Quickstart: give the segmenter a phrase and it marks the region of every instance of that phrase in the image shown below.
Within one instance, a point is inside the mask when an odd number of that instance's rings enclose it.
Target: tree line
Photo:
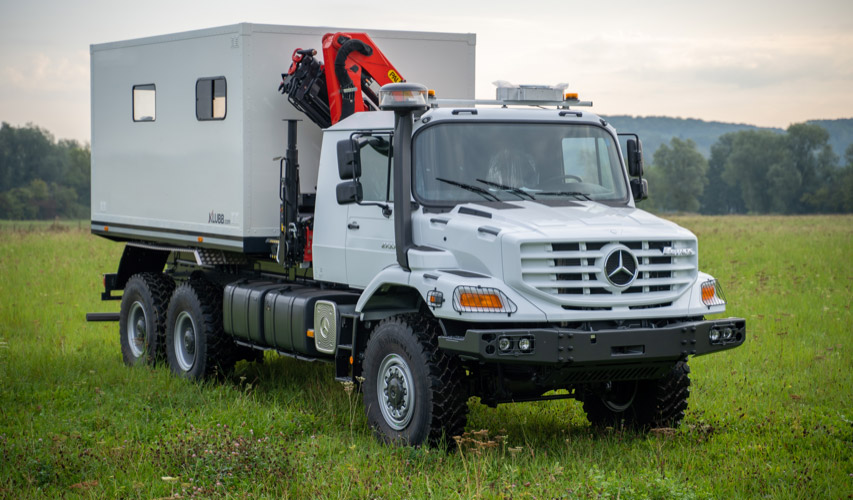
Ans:
[[[711,147],[708,160],[701,154],[692,140],[675,138],[657,148],[646,173],[650,186],[650,197],[638,206],[657,212],[690,212],[706,214],[762,214],[853,213],[853,144],[847,148],[843,161],[833,152],[828,131],[815,123],[792,124],[783,134],[765,130],[744,130],[723,134]],[[0,128],[0,219],[87,219],[90,214],[90,147],[71,140],[56,140],[48,131],[33,125],[14,127],[4,122]]]
[[[713,145],[708,159],[698,152],[695,142],[674,137],[669,144],[663,144],[654,152],[652,165],[646,169],[650,188],[649,200],[641,203],[639,207],[659,212],[693,212],[705,214],[768,214],[853,213],[853,144],[847,148],[843,162],[832,150],[828,131],[816,124],[801,123],[792,125],[783,133],[761,130],[745,130],[723,134]]]
[[[0,128],[0,219],[15,219],[20,220],[64,218],[71,219],[88,219],[90,215],[90,166],[91,152],[89,147],[72,140],[56,140],[49,132],[34,125],[15,127],[4,122]]]

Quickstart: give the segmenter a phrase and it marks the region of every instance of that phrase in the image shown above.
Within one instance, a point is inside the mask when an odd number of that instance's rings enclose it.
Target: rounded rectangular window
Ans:
[[[133,121],[138,122],[144,122],[155,121],[156,115],[156,88],[154,84],[146,84],[144,85],[136,85],[132,87],[132,99]]]
[[[227,109],[226,104],[226,79],[223,77],[213,77],[197,79],[196,90],[196,115],[198,120],[222,120],[225,118]]]

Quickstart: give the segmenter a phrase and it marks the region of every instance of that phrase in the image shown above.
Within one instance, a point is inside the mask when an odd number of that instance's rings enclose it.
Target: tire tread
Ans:
[[[144,301],[150,300],[153,311],[153,323],[154,329],[153,336],[149,336],[147,350],[144,354],[146,363],[153,365],[165,359],[165,335],[167,320],[168,305],[176,286],[171,277],[163,273],[143,272],[131,276],[125,286],[125,295],[130,297],[126,290],[137,288]],[[132,359],[132,354],[127,351],[122,337],[122,352],[125,363],[129,365],[135,364],[137,360]],[[122,313],[120,329],[120,336],[127,335],[121,331],[126,328],[125,301],[122,300]]]
[[[190,279],[178,286],[173,295],[176,298],[188,293],[192,294],[200,310],[201,314],[198,336],[204,336],[203,340],[199,337],[196,342],[204,341],[205,346],[203,359],[196,359],[196,363],[200,363],[200,369],[195,373],[188,372],[183,374],[191,378],[203,379],[227,373],[233,367],[237,360],[237,348],[232,339],[225,334],[222,319],[222,311],[223,295],[220,287],[199,275],[193,275]],[[174,305],[170,303],[170,313],[169,322],[174,322],[178,311],[173,311]],[[175,355],[173,346],[167,345],[167,352],[170,359]],[[173,363],[172,368],[173,372],[178,373],[177,363]]]

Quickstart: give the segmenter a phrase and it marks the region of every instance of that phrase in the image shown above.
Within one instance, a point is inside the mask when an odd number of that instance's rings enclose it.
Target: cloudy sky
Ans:
[[[16,125],[33,122],[60,137],[89,141],[89,44],[100,43],[243,22],[296,25],[477,33],[476,93],[478,98],[494,98],[493,80],[547,84],[566,82],[585,99],[592,99],[599,114],[660,115],[781,127],[809,119],[853,117],[853,0],[792,0],[641,1],[461,1],[457,0],[344,2],[337,0],[268,1],[96,0],[0,0],[0,120]]]

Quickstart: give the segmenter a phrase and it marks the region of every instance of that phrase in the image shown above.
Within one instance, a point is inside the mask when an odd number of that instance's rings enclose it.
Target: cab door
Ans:
[[[363,199],[360,204],[349,204],[346,231],[346,257],[347,281],[350,286],[364,288],[384,268],[396,262],[395,238],[394,233],[393,205],[391,136],[388,132],[384,134],[372,134],[378,141],[371,140],[360,151],[361,175],[359,181],[362,186]]]

